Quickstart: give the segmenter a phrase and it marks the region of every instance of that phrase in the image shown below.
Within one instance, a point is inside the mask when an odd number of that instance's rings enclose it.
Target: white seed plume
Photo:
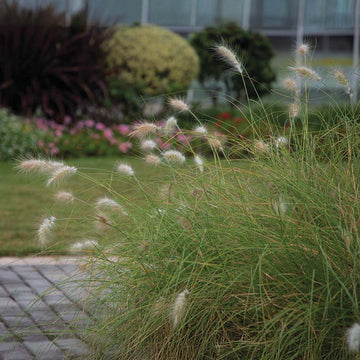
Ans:
[[[152,154],[148,154],[145,158],[145,162],[151,165],[157,166],[160,165],[161,161],[160,157],[156,155]]]
[[[168,150],[163,153],[163,156],[164,158],[167,162],[176,164],[177,163],[181,164],[185,162],[186,159],[184,155],[180,152],[176,150]]]
[[[158,127],[156,124],[145,121],[143,121],[133,126],[133,131],[128,135],[131,137],[136,137],[141,139],[151,135],[155,135],[157,133]]]
[[[44,247],[48,242],[52,231],[55,225],[55,220],[57,219],[53,216],[49,217],[51,218],[45,218],[41,224],[37,232],[39,243],[41,247]]]
[[[130,176],[134,176],[135,173],[133,169],[130,165],[123,163],[118,163],[116,167],[117,172],[118,172],[124,175]]]
[[[286,213],[287,209],[287,206],[282,197],[281,195],[278,200],[273,200],[271,204],[274,212],[277,216],[284,217]]]
[[[310,50],[310,46],[308,44],[304,43],[300,45],[299,45],[296,50],[297,53],[303,56],[309,55],[308,54]]]
[[[304,66],[301,66],[297,67],[290,67],[290,69],[291,69],[297,73],[300,77],[310,80],[319,81],[321,80],[320,76],[313,70]]]
[[[354,323],[351,328],[350,327],[347,331],[347,343],[350,351],[353,352],[359,352],[360,348],[360,326],[358,323]]]
[[[90,250],[96,247],[98,247],[98,242],[95,240],[86,239],[86,240],[81,241],[77,242],[70,246],[70,250],[74,251],[83,250]]]
[[[60,191],[54,195],[55,199],[64,202],[72,202],[74,201],[74,197],[72,193],[70,192],[62,191]]]
[[[296,92],[298,91],[298,87],[296,81],[294,79],[290,78],[286,78],[283,80],[283,84],[284,88],[290,91]]]
[[[57,169],[53,171],[51,176],[48,180],[46,184],[46,186],[48,186],[52,184],[56,184],[60,182],[65,178],[77,172],[77,168],[76,167],[64,165],[65,166],[60,167]]]
[[[278,148],[283,147],[288,145],[289,141],[287,137],[282,136],[278,137],[275,141],[275,146]]]
[[[173,98],[169,99],[169,105],[176,110],[177,110],[181,112],[189,111],[190,109],[189,105],[185,103],[185,101],[179,98]]]
[[[288,111],[289,109],[289,116],[290,118],[294,118],[298,116],[300,108],[298,103],[290,103],[289,106]]]
[[[260,140],[259,140],[254,143],[255,149],[258,153],[265,153],[269,151],[269,145]]]
[[[242,65],[233,51],[226,46],[222,45],[218,45],[214,48],[218,54],[222,59],[234,68],[242,75],[243,71]]]
[[[346,89],[349,94],[351,92],[350,83],[349,79],[346,76],[342,71],[338,70],[334,70],[333,74],[334,78],[338,81],[339,84],[343,85]]]
[[[178,325],[184,315],[187,301],[186,297],[189,293],[189,292],[186,288],[184,291],[180,292],[176,298],[172,309],[171,316],[174,328]]]
[[[206,135],[208,133],[207,129],[203,126],[198,126],[194,128],[193,131],[196,135]]]
[[[28,159],[20,162],[17,167],[20,170],[26,173],[35,172],[43,173],[47,173],[52,172],[61,167],[65,166],[65,164],[61,162],[43,160],[41,159]]]
[[[100,231],[102,231],[108,229],[108,227],[112,225],[112,224],[108,216],[103,212],[99,211],[96,215],[95,223],[95,227]]]
[[[106,198],[108,197],[104,197],[99,199],[96,201],[96,207],[99,208],[106,208],[112,210],[120,211],[123,215],[128,215],[127,213],[119,203],[112,199]]]
[[[148,152],[152,151],[153,150],[157,147],[157,144],[152,140],[148,139],[141,142],[140,147],[143,151]]]
[[[172,116],[168,119],[166,121],[164,125],[164,131],[165,135],[171,135],[169,134],[173,133],[177,126],[177,122],[176,118]]]
[[[223,151],[222,142],[221,144],[220,140],[214,137],[212,137],[208,136],[207,138],[209,145],[212,149],[217,149],[215,150]]]
[[[195,155],[194,157],[194,161],[196,165],[196,166],[202,173],[204,170],[204,162],[200,156],[199,155]]]

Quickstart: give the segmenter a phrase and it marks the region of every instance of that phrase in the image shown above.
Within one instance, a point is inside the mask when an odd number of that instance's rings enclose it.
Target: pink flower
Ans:
[[[121,124],[117,126],[117,129],[120,134],[124,136],[127,136],[130,132],[131,130],[129,125]]]
[[[96,129],[101,131],[105,129],[107,127],[102,123],[98,122],[97,124],[96,122]]]
[[[69,133],[71,135],[75,135],[77,131],[76,128],[72,128]]]
[[[95,121],[90,119],[89,119],[85,121],[85,125],[88,127],[93,127],[95,125]]]
[[[69,125],[71,122],[71,117],[69,116],[65,116],[64,119],[64,121],[63,121],[65,125]]]
[[[36,127],[42,130],[48,130],[48,125],[45,119],[41,118],[37,118],[36,121]]]
[[[126,153],[132,148],[132,143],[128,142],[122,142],[124,143],[120,143],[118,147],[121,152]]]
[[[55,136],[57,137],[61,137],[62,135],[62,130],[61,129],[57,129],[55,132]]]
[[[43,148],[45,145],[44,141],[40,140],[38,142],[38,146],[41,148]]]
[[[55,155],[59,153],[59,147],[58,149],[55,145],[54,147],[52,147],[50,152],[51,152],[52,155]]]
[[[171,143],[167,142],[164,143],[161,138],[157,138],[155,141],[160,149],[165,150],[169,149],[171,145],[169,144]]]
[[[185,135],[181,133],[180,132],[177,136],[178,141],[179,141],[184,144],[186,145],[190,142],[192,137],[189,135]]]
[[[99,139],[100,137],[100,135],[98,134],[91,134],[90,136],[94,139]]]
[[[106,128],[105,130],[104,128],[103,134],[106,139],[111,140],[109,139],[113,138],[113,132],[110,128]]]

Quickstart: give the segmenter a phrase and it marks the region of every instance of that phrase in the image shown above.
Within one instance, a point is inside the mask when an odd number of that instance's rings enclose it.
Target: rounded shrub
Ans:
[[[204,30],[193,35],[190,41],[196,50],[200,58],[200,64],[201,68],[200,72],[199,79],[203,86],[213,88],[213,80],[218,81],[223,81],[227,92],[235,95],[237,99],[241,99],[245,97],[245,89],[247,97],[255,98],[264,94],[270,89],[271,82],[275,80],[275,73],[271,65],[271,60],[274,54],[270,41],[262,34],[249,31],[243,29],[235,23],[228,23],[215,27],[206,27]],[[220,42],[224,42],[227,44],[239,54],[240,61],[245,70],[246,75],[242,81],[241,76],[238,72],[224,72],[230,67],[223,60],[216,56],[208,49],[211,49]],[[215,93],[214,100],[218,97]]]
[[[186,40],[174,33],[158,26],[149,25],[145,26],[118,27],[114,32],[113,36],[105,43],[105,47],[109,52],[106,61],[107,70],[109,75],[108,80],[114,85],[114,81],[117,82],[120,88],[135,89],[138,94],[148,96],[164,94],[168,92],[179,91],[187,89],[193,79],[197,77],[199,69],[199,60],[196,53]]]

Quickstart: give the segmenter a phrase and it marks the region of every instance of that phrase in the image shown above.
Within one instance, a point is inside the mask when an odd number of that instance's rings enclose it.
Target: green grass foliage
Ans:
[[[128,183],[136,186],[143,201],[140,207],[133,203],[126,192],[117,190],[116,180],[121,174],[115,173],[109,182],[99,184],[108,196],[122,204],[128,213],[126,220],[113,218],[114,213],[108,213],[109,221],[103,218],[102,222],[110,231],[99,235],[100,243],[93,252],[89,265],[91,295],[89,301],[97,306],[99,319],[94,327],[88,329],[88,340],[93,343],[93,359],[156,359],[160,360],[197,359],[288,359],[353,359],[349,346],[358,353],[359,338],[346,340],[346,330],[359,320],[359,263],[360,244],[358,228],[360,220],[360,200],[359,126],[354,105],[347,113],[338,108],[339,121],[335,125],[331,123],[316,132],[310,132],[306,93],[307,79],[292,96],[300,111],[290,112],[288,130],[270,123],[271,114],[264,112],[264,121],[269,121],[269,131],[265,136],[250,108],[246,120],[252,128],[253,139],[234,138],[230,149],[219,147],[204,133],[214,157],[203,165],[200,161],[194,163],[191,154],[185,164],[175,165],[165,162],[166,153],[162,153],[162,166],[170,170],[166,181],[143,184],[136,175],[126,176]],[[248,151],[249,160],[232,160],[231,155],[235,147]],[[113,239],[110,247],[102,246],[100,242],[107,238]],[[143,128],[136,135],[148,135]],[[189,144],[187,154],[194,148]]]

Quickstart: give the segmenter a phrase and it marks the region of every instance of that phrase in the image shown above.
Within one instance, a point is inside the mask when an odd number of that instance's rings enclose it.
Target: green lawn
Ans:
[[[0,163],[0,256],[9,255],[15,255],[38,254],[41,250],[37,243],[36,232],[44,216],[52,215],[59,219],[65,219],[57,222],[55,236],[47,253],[52,252],[64,253],[70,244],[80,240],[85,236],[94,237],[94,227],[88,220],[93,214],[93,209],[79,202],[75,202],[75,207],[57,203],[53,198],[54,194],[59,190],[71,190],[75,196],[89,202],[99,196],[109,195],[106,191],[80,175],[76,175],[57,188],[51,187],[46,187],[44,179],[33,175],[27,176],[18,173],[14,168],[14,164],[8,163]],[[120,176],[114,177],[109,173],[119,159],[111,158],[83,158],[85,159],[68,160],[67,164],[77,166],[82,173],[88,174],[105,184],[110,184],[118,192],[140,206],[144,199],[139,191],[135,181]],[[138,179],[146,186],[151,188],[155,183],[159,184],[165,178],[166,170],[162,168],[154,168],[147,165],[140,159],[128,158],[121,158],[120,160],[131,164],[135,170]],[[78,220],[68,220],[69,217]]]

